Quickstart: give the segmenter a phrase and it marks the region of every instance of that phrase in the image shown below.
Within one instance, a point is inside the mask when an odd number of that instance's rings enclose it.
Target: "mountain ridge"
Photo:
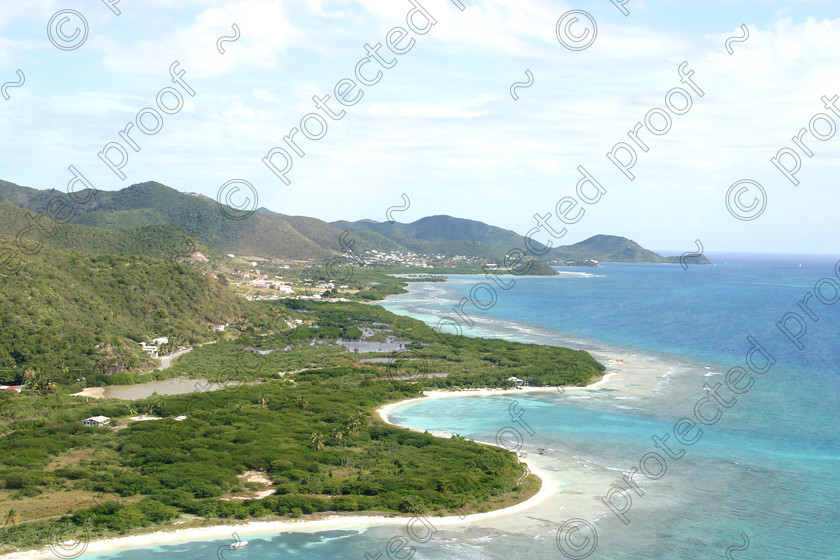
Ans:
[[[516,232],[475,220],[440,214],[421,218],[411,223],[383,222],[367,219],[353,221],[341,220],[330,222],[311,217],[287,215],[261,207],[242,220],[229,218],[239,210],[220,211],[225,206],[204,195],[184,192],[154,181],[146,181],[115,191],[96,191],[85,204],[78,205],[69,224],[112,230],[136,229],[154,225],[170,225],[200,240],[210,251],[293,261],[326,261],[338,254],[376,252],[406,252],[449,259],[463,257],[501,266],[512,249],[524,252],[524,237]],[[670,263],[679,262],[678,257],[665,257],[642,247],[630,239],[612,235],[597,235],[574,244],[549,249],[537,242],[533,246],[546,252],[534,261],[533,274],[555,274],[548,264],[594,264],[598,262],[637,262]],[[0,202],[47,215],[47,206],[52,198],[64,195],[56,189],[39,190],[0,180]],[[351,233],[354,246],[347,248],[346,233]],[[81,190],[76,196],[87,200],[89,192]]]

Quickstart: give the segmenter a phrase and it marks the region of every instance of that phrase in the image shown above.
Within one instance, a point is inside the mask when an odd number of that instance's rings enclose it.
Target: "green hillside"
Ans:
[[[98,191],[88,203],[76,206],[76,215],[72,223],[114,229],[154,224],[168,224],[182,229],[197,237],[218,252],[287,259],[327,259],[330,253],[297,231],[288,222],[277,215],[258,212],[243,220],[232,219],[223,214],[216,203],[206,198],[186,194],[155,182],[147,182],[116,191]],[[40,213],[46,213],[46,206],[51,197],[44,194],[52,191],[36,191],[3,181],[0,185],[0,200]],[[78,196],[87,197],[87,191],[81,191]],[[341,232],[334,231],[336,240]]]
[[[197,251],[209,257],[216,257],[215,252],[199,239],[176,227],[168,224],[159,224],[123,229],[109,229],[71,224],[54,227],[47,218],[40,220],[50,235],[38,235],[34,232],[25,234],[25,243],[29,246],[35,246],[39,241],[51,248],[96,254],[105,253],[144,255],[175,260],[189,258],[191,254]],[[26,210],[0,202],[0,237],[9,239],[2,247],[14,247],[13,239],[28,226],[29,222],[26,217]]]
[[[147,256],[111,255],[93,255],[45,248],[34,255],[28,256],[19,271],[0,273],[2,292],[0,301],[0,381],[21,381],[25,369],[33,369],[56,379],[85,376],[89,385],[104,382],[106,374],[145,368],[151,363],[137,343],[161,336],[174,336],[184,343],[193,344],[213,339],[209,324],[236,320],[241,314],[241,303],[218,282],[190,266]],[[9,247],[10,239],[0,239],[2,247]],[[64,366],[71,372],[65,375],[61,371]]]

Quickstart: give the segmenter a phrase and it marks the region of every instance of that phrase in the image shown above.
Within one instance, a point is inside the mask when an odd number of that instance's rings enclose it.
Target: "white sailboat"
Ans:
[[[236,549],[244,547],[248,545],[248,541],[242,541],[239,536],[235,531],[232,536],[236,539],[236,541],[230,544],[230,549]]]

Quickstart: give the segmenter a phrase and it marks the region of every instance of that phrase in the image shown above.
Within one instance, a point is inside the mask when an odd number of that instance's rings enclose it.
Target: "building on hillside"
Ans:
[[[87,418],[82,421],[82,423],[88,426],[97,426],[101,427],[108,426],[110,422],[110,418],[105,416],[95,416],[93,417]]]
[[[151,358],[158,358],[158,347],[153,345],[149,345],[144,342],[140,342],[139,344],[143,350],[147,352]]]
[[[0,390],[4,390],[15,391],[19,393],[21,392],[23,386],[0,385]]]
[[[158,345],[158,346],[170,343],[168,337],[160,337],[155,339],[152,342],[153,345]]]
[[[513,376],[507,379],[507,381],[517,388],[525,386],[525,381]]]

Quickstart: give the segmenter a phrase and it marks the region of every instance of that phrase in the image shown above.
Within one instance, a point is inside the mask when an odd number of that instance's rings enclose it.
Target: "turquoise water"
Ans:
[[[835,259],[815,257],[742,257],[730,255],[714,258],[716,266],[695,266],[606,264],[596,269],[572,269],[576,276],[519,279],[510,290],[497,289],[497,302],[485,312],[468,305],[463,309],[476,325],[464,328],[464,335],[499,336],[554,344],[571,343],[608,356],[612,351],[638,352],[674,374],[658,380],[654,390],[616,390],[614,382],[580,393],[537,393],[424,401],[399,408],[390,419],[403,425],[492,442],[501,428],[513,425],[509,407],[515,401],[531,431],[522,430],[522,450],[559,481],[563,494],[549,500],[538,511],[515,514],[507,521],[440,528],[428,542],[416,544],[412,558],[456,559],[567,558],[556,545],[558,530],[568,520],[580,517],[593,525],[598,541],[587,557],[594,559],[680,559],[727,558],[742,559],[840,559],[840,468],[838,348],[840,337],[840,306],[810,300],[810,308],[819,321],[808,319],[797,303],[821,278],[835,278]],[[233,540],[167,546],[88,558],[105,560],[176,556],[184,560],[218,557],[272,559],[294,557],[318,559],[385,557],[388,540],[406,533],[402,527],[350,528],[332,531],[297,532],[268,536],[242,534],[249,547],[217,556],[218,547]],[[745,367],[750,335],[777,361],[729,408],[721,408],[722,418],[715,425],[703,426],[703,437],[690,447],[677,444],[671,435],[671,452],[685,451],[676,459],[655,447],[651,437],[671,434],[676,420],[693,415],[695,403],[707,395],[702,385],[724,382],[724,373],[734,366]],[[441,317],[458,317],[451,307],[485,277],[457,277],[448,283],[413,284],[410,294],[389,298],[384,307],[435,324]],[[637,474],[635,479],[645,495],[629,493],[633,505],[625,510],[626,524],[598,498],[615,488],[630,488],[620,478],[646,454],[658,451],[668,469],[655,480]],[[802,351],[780,332],[775,324],[791,311],[807,320]],[[583,492],[580,476],[594,481],[594,493]],[[822,298],[831,301],[831,284],[823,282]],[[618,493],[612,495],[614,508],[622,510]],[[582,531],[572,536],[572,544],[581,544]],[[405,550],[393,557],[407,558]]]

